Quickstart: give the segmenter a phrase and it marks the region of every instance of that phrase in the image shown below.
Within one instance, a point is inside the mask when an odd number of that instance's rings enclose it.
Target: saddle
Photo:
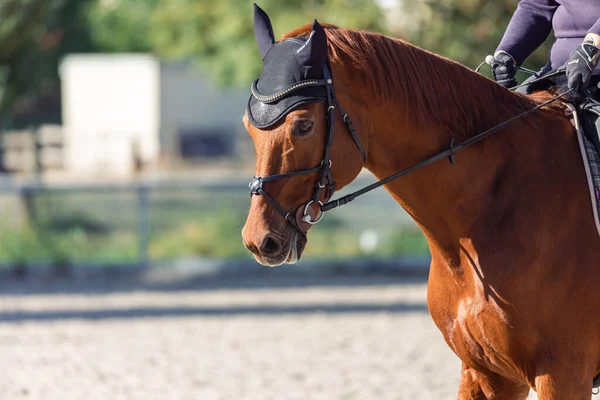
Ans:
[[[588,183],[592,209],[597,230],[600,236],[600,75],[594,75],[585,92],[586,96],[582,98],[580,94],[574,94],[564,97],[572,114],[571,121],[576,130],[580,149]],[[559,94],[568,91],[566,75],[560,70],[547,72],[543,70],[547,74],[540,78],[533,77],[524,82],[524,87],[518,92],[529,94],[543,90],[556,89]],[[594,387],[600,386],[600,375],[594,379]]]
[[[599,217],[600,213],[600,101],[594,96],[590,95],[583,103],[577,104],[568,104],[573,113],[572,122],[576,129],[580,149],[588,183],[592,209],[597,230],[600,235],[600,221]],[[594,395],[600,393],[600,374],[593,379],[592,387],[595,389]],[[595,83],[596,94],[598,86]]]
[[[569,103],[569,107],[573,114],[572,122],[576,129],[580,149],[588,183],[593,214],[598,233],[600,234],[600,102],[593,101],[589,99],[583,103],[576,105]],[[600,376],[598,379],[598,385],[600,385]]]

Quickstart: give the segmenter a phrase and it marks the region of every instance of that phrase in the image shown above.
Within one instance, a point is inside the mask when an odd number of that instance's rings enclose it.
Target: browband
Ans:
[[[289,96],[293,92],[307,87],[324,86],[327,84],[327,80],[323,79],[313,80],[304,80],[297,83],[289,86],[271,95],[264,95],[259,92],[257,88],[258,79],[256,79],[251,86],[251,91],[253,96],[260,101],[267,104],[274,103],[285,97]]]

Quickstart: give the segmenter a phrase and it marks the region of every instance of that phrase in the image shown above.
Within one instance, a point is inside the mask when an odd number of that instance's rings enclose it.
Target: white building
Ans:
[[[142,165],[147,169],[176,164],[186,159],[235,156],[237,138],[241,137],[243,129],[241,120],[249,95],[249,90],[230,91],[217,87],[190,65],[162,63],[152,56],[119,54],[115,55],[70,55],[63,60],[60,69],[62,83],[64,138],[65,142],[65,167],[67,171],[79,174],[129,174]]]

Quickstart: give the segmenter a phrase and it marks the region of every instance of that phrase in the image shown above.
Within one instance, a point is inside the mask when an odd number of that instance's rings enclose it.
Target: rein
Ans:
[[[366,153],[361,145],[349,116],[342,109],[335,95],[332,75],[329,67],[326,62],[323,67],[324,79],[301,81],[274,94],[267,96],[262,94],[257,90],[256,82],[251,86],[252,95],[260,101],[266,104],[276,102],[296,91],[305,87],[314,86],[325,86],[327,91],[327,133],[323,161],[318,165],[312,168],[262,177],[254,177],[249,185],[251,195],[261,195],[292,225],[304,235],[309,227],[319,222],[322,218],[325,212],[349,203],[358,197],[401,177],[449,156],[451,164],[455,163],[454,155],[461,150],[471,146],[503,128],[550,104],[571,93],[574,89],[568,90],[530,109],[456,145],[452,137],[449,148],[430,157],[418,163],[354,192],[334,200],[329,201],[335,190],[335,183],[331,171],[331,148],[333,144],[334,130],[335,108],[337,107],[342,116],[348,131],[361,154],[364,163],[367,158]],[[264,190],[263,184],[267,182],[320,172],[321,174],[313,193],[312,199],[293,213],[285,210],[277,201]],[[546,79],[563,71],[558,71],[510,89],[513,90],[519,87]],[[320,206],[320,216],[310,206],[314,204]],[[320,201],[321,192],[325,189],[324,203]]]
[[[444,158],[449,157],[452,164],[454,164],[454,154],[461,150],[470,146],[482,140],[508,125],[554,102],[573,91],[575,89],[571,89],[552,98],[545,102],[540,104],[533,108],[506,121],[479,134],[455,146],[453,138],[450,143],[450,147],[446,150],[435,155],[423,161],[380,180],[359,190],[342,197],[326,203],[321,207],[322,213],[346,204],[352,201],[356,198],[390,182],[398,178]]]

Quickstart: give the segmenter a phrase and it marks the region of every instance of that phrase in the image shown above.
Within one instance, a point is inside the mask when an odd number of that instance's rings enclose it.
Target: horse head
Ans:
[[[243,122],[254,143],[257,157],[255,176],[250,185],[252,196],[249,214],[242,232],[244,243],[260,263],[272,266],[299,261],[306,244],[308,229],[322,217],[320,206],[330,198],[334,191],[352,181],[359,173],[366,158],[358,137],[334,133],[345,129],[347,122],[337,110],[332,73],[328,60],[327,34],[323,26],[315,20],[308,35],[295,36],[276,42],[270,20],[266,13],[255,5],[254,26],[255,36],[263,61],[262,74],[254,83]]]

